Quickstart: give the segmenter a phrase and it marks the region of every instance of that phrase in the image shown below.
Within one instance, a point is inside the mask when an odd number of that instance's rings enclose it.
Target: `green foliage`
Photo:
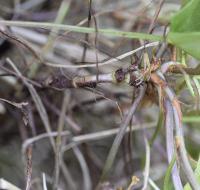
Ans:
[[[195,170],[195,175],[199,183],[200,183],[200,155],[199,158],[196,169]],[[184,188],[184,190],[192,190],[192,189],[188,183],[187,183]]]
[[[176,156],[175,153],[168,167],[165,175],[164,182],[163,190],[171,190],[172,188],[171,183],[172,185],[171,180],[171,173],[176,160]]]
[[[182,6],[184,6],[192,0],[182,0]]]
[[[200,13],[200,1],[198,0],[192,0],[186,4],[171,20],[170,31],[167,37],[167,41],[182,49],[191,55],[198,59],[200,59]]]
[[[185,33],[171,32],[168,34],[168,38],[169,42],[180,48],[184,50],[191,55],[198,59],[200,59],[200,32],[193,32]]]
[[[152,146],[158,135],[162,126],[163,126],[163,115],[161,111],[159,114],[159,116],[158,121],[156,127],[156,128],[151,138],[149,143],[150,145],[151,146]]]
[[[198,0],[193,0],[188,3],[172,18],[171,23],[170,31],[173,32],[178,32],[182,33],[189,32],[200,32],[200,24],[199,20],[200,16],[200,1]]]
[[[19,21],[14,21],[0,20],[0,25],[2,24],[8,26],[28,27],[33,28],[40,28],[54,30],[60,30],[76,32],[81,33],[88,33],[88,34],[97,32],[95,28],[91,28],[78,26],[62,24],[51,23],[41,22],[37,22]],[[153,41],[162,41],[163,39],[163,37],[162,36],[149,34],[136,32],[128,32],[112,29],[98,29],[98,33],[114,37],[114,36],[118,37],[122,37],[132,39],[141,39]]]

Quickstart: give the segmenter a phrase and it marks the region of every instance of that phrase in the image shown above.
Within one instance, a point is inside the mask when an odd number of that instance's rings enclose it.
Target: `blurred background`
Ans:
[[[110,73],[121,67],[125,68],[131,64],[140,60],[145,51],[140,51],[135,54],[115,63],[99,67],[81,68],[71,68],[55,67],[42,63],[38,57],[46,63],[57,65],[73,65],[94,64],[109,60],[141,46],[146,41],[105,35],[98,33],[99,28],[103,29],[110,28],[124,31],[148,33],[150,25],[160,2],[156,0],[101,0],[95,1],[81,0],[0,0],[0,20],[46,22],[78,26],[93,27],[97,29],[96,33],[88,34],[60,30],[56,28],[50,30],[44,27],[30,28],[12,26],[8,27],[0,25],[0,29],[5,33],[0,35],[0,142],[0,176],[21,189],[24,189],[32,169],[31,189],[44,189],[43,181],[45,176],[48,189],[52,189],[57,182],[57,188],[74,190],[84,189],[88,190],[93,189],[97,186],[107,156],[122,118],[128,111],[134,99],[136,89],[126,84],[113,85],[109,83],[98,84],[96,88],[77,88],[59,90],[50,88],[42,88],[41,84],[53,76],[63,75],[70,80],[80,76]],[[133,133],[126,133],[119,150],[110,174],[99,189],[109,190],[116,189],[127,189],[131,182],[132,176],[137,176],[141,180],[130,189],[141,189],[143,182],[143,174],[146,152],[145,148],[144,135],[150,140],[156,128],[160,112],[158,104],[158,95],[150,83],[145,98],[130,123]],[[162,125],[151,148],[150,179],[161,188],[168,164],[166,152],[165,130]],[[188,91],[183,80],[175,75],[170,75],[168,81],[176,91],[184,112],[189,115],[195,107],[195,114],[199,114],[196,102]],[[179,1],[169,1],[164,2],[153,29],[154,34],[163,35],[171,17],[181,6]],[[193,123],[186,121],[184,125],[187,149],[193,159],[198,159],[200,139],[199,132],[199,123]],[[33,94],[22,78],[18,77],[12,67],[8,64],[8,60],[12,60],[27,82],[32,85],[41,101],[34,100]],[[51,137],[61,144],[56,156],[49,139],[48,126],[51,130]],[[162,61],[171,61],[171,50],[169,46],[162,53]],[[148,48],[150,58],[161,48],[161,45]],[[61,165],[58,180],[56,183],[57,160],[59,156]],[[63,131],[60,138],[55,137],[61,127]],[[191,64],[196,65],[196,61],[192,59]],[[28,155],[27,150],[33,152]],[[146,189],[151,189],[151,185]]]

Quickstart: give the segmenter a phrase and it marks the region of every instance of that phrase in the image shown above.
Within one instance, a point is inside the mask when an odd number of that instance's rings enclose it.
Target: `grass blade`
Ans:
[[[26,27],[37,28],[52,29],[52,28],[60,30],[66,30],[74,32],[83,33],[94,33],[96,32],[95,28],[82,27],[78,26],[68,25],[51,23],[43,22],[36,22],[18,21],[0,21],[0,24],[10,26],[15,26]],[[149,34],[143,33],[129,32],[121,31],[113,29],[98,29],[98,31],[101,35],[102,34],[114,37],[121,37],[133,39],[139,39],[155,41],[162,41],[163,39],[163,37],[162,36]]]

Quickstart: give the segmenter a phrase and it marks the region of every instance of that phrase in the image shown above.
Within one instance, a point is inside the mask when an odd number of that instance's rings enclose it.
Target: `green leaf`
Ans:
[[[197,168],[195,170],[195,176],[196,176],[199,183],[200,183],[200,155],[199,157],[197,165]]]
[[[163,115],[161,111],[159,114],[159,116],[158,121],[154,132],[151,138],[149,143],[150,145],[151,146],[152,146],[155,140],[158,135],[163,124]]]
[[[186,123],[200,123],[200,119],[199,115],[186,115],[184,116],[183,117],[183,122]]]
[[[189,54],[196,58],[200,60],[200,32],[182,33],[174,32],[170,32],[168,35],[168,42],[173,44],[178,47],[182,49]]]
[[[195,32],[200,31],[200,21],[199,23],[200,15],[200,1],[198,0],[193,0],[189,2],[172,18],[170,27],[171,25],[170,31],[173,32]]]
[[[200,183],[200,155],[199,157],[196,169],[195,170],[195,175],[199,183]],[[192,189],[189,184],[188,182],[184,187],[184,190],[192,190]]]
[[[76,32],[81,33],[95,33],[97,29],[93,28],[85,27],[70,25],[60,24],[41,22],[37,22],[19,21],[14,21],[0,20],[0,25],[12,26],[25,27],[34,28],[53,29]],[[122,37],[132,39],[141,39],[153,41],[162,41],[163,39],[163,37],[159,35],[145,34],[147,33],[131,32],[121,31],[114,29],[102,29],[98,28],[98,33],[114,37]]]
[[[172,18],[170,28],[170,32],[169,32],[167,37],[167,41],[178,47],[194,57],[200,60],[200,0],[191,0]]]
[[[163,190],[167,190],[171,189],[171,178],[170,178],[172,170],[176,160],[176,155],[174,154],[175,155],[171,158],[173,159],[171,160],[169,165],[165,174],[164,181]]]
[[[183,5],[181,6],[184,6],[192,0],[182,0],[181,4]]]

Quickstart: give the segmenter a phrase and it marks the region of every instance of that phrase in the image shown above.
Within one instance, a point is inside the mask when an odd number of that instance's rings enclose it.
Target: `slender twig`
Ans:
[[[149,27],[148,32],[150,34],[151,34],[154,28],[154,26],[160,12],[165,0],[160,0],[158,4],[158,6],[155,13],[152,21]]]
[[[73,137],[72,140],[72,141],[76,143],[80,143],[84,142],[100,140],[114,135],[119,133],[120,129],[116,128],[118,129],[114,129],[106,130],[94,133],[82,135]],[[141,130],[143,129],[155,127],[156,123],[154,122],[150,123],[149,123],[137,125],[133,125],[131,129],[133,130],[131,131]],[[129,132],[130,130],[128,127],[125,132]]]
[[[89,0],[89,7],[88,14],[87,23],[87,27],[90,27],[91,20],[92,10],[91,12],[92,6],[92,0]],[[87,45],[88,44],[84,43],[83,50],[82,59],[81,57],[82,62],[85,62],[85,60],[87,49]],[[88,42],[89,40],[89,35],[87,32],[85,35],[85,41]]]
[[[136,110],[137,107],[142,99],[144,95],[146,87],[142,86],[139,88],[139,94],[133,103],[129,111],[127,116],[124,117],[121,124],[119,128],[121,128],[120,129],[117,135],[114,140],[108,155],[103,170],[101,178],[103,181],[108,174],[112,166],[117,153],[119,147],[121,143],[123,137],[130,121],[133,115]]]
[[[7,32],[5,32],[1,30],[0,31],[0,36],[16,44],[16,45],[20,45],[24,48],[28,49],[33,55],[38,61],[39,59],[39,62],[43,62],[42,61],[40,57],[31,46],[28,42],[18,38]]]
[[[18,103],[10,101],[6,99],[0,98],[0,101],[2,101],[14,106],[19,109],[23,109],[23,107],[28,105],[28,102],[24,102]]]
[[[115,58],[110,59],[106,61],[100,62],[98,64],[99,67],[111,64],[113,64],[121,60],[138,52],[139,51],[140,51],[146,48],[155,46],[159,45],[159,42],[154,42],[147,44],[140,47],[134,50],[132,50],[119,56]],[[96,67],[96,64],[91,64],[75,65],[58,64],[48,63],[50,62],[45,62],[44,64],[52,67],[65,68],[83,68],[92,67]]]
[[[126,83],[132,86],[138,87],[142,85],[144,82],[149,80],[149,73],[144,69],[139,70],[133,66],[134,67],[130,66],[129,67],[124,69],[120,68],[111,73],[104,74],[100,74],[98,77],[98,83],[113,83],[115,84]],[[80,76],[70,79],[63,75],[59,75],[57,76],[53,76],[48,78],[43,84],[46,87],[50,87],[58,90],[62,90],[68,88],[87,88],[85,87],[95,88],[97,84],[97,80],[96,75]]]
[[[28,89],[32,97],[37,109],[43,123],[47,132],[48,133],[50,134],[51,133],[51,129],[49,120],[48,115],[44,106],[41,99],[40,98],[37,92],[33,86],[34,85],[32,85],[26,81],[22,74],[21,73],[15,65],[11,60],[7,58],[6,60],[11,66],[15,71],[19,77],[21,77],[23,82]],[[55,144],[54,139],[50,136],[49,135],[50,141],[52,146],[54,151],[55,151]]]
[[[54,173],[55,171],[54,184],[54,189],[57,189],[58,187],[60,173],[61,157],[61,151],[62,141],[61,134],[63,130],[64,126],[65,115],[67,110],[67,108],[69,101],[69,93],[65,92],[64,95],[62,107],[62,110],[59,118],[58,125],[58,134],[56,138],[56,144],[55,161],[55,168]]]
[[[93,88],[96,87],[97,84],[96,75],[81,76],[75,77],[72,79],[70,79],[66,77],[63,75],[60,75],[56,76],[52,76],[50,79],[50,77],[44,82],[44,86],[53,88],[59,90],[65,89],[68,88],[76,88],[89,87]],[[116,83],[116,81],[113,76],[113,73],[109,73],[107,74],[103,74],[99,75],[99,78],[98,83],[112,83],[110,82]]]
[[[72,177],[65,163],[64,162],[63,157],[62,155],[61,159],[62,173],[65,179],[69,186],[69,189],[72,190],[77,190],[77,183],[76,182]]]
[[[150,170],[150,146],[146,137],[144,137],[145,142],[146,156],[145,166],[144,173],[144,183],[142,189],[142,190],[146,190],[148,185],[149,176]]]
[[[30,190],[31,188],[31,184],[32,170],[32,145],[30,145],[27,150],[27,156],[26,171],[26,190]]]
[[[28,40],[32,41],[38,44],[45,44],[47,41],[47,37],[44,35],[33,31],[28,29],[16,27],[12,27],[13,32],[21,36],[22,36]],[[125,58],[134,54],[138,52],[149,47],[152,47],[157,46],[161,43],[157,41],[156,42],[152,42],[130,51],[123,54],[115,58],[114,57],[110,59],[110,58],[103,61],[99,61],[98,66],[100,67],[106,65],[113,64],[120,61]],[[53,64],[55,63],[45,62],[44,64],[54,67],[67,68],[79,68],[96,67],[96,62],[95,64],[91,64],[75,65],[64,64],[65,61],[64,60],[62,65],[61,63],[57,64],[59,63]],[[68,48],[69,46],[69,44],[68,44],[61,42],[55,42],[55,48],[60,50],[63,49],[67,49],[67,50],[69,53],[70,54],[74,52]],[[72,47],[73,46],[77,51],[77,47],[75,47],[75,45],[70,44],[70,47]],[[104,58],[106,57],[101,54],[101,59],[106,59]],[[38,54],[39,53],[41,53],[39,48]],[[86,44],[89,45],[91,46],[91,44]],[[99,56],[100,54],[98,54],[98,58]],[[96,47],[91,47],[93,48],[95,48]],[[86,43],[85,41],[84,44]]]
[[[92,184],[90,175],[88,166],[83,156],[83,155],[77,146],[73,147],[74,154],[75,154],[79,162],[82,172],[84,184],[83,190],[91,190],[92,188]]]
[[[71,141],[75,143],[75,144],[79,144],[85,142],[95,141],[110,137],[117,134],[119,131],[118,127],[114,129],[104,130],[102,131],[86,134],[72,137]],[[23,142],[22,149],[23,155],[29,145],[41,140],[45,138],[49,138],[49,135],[53,137],[56,137],[58,134],[58,132],[51,132],[50,134],[46,133],[41,134],[34,137],[30,138]],[[131,131],[135,131],[145,129],[150,129],[156,126],[156,122],[154,122],[148,123],[150,122],[142,124],[132,126]],[[63,136],[68,136],[72,134],[68,131],[64,131],[60,134]],[[63,147],[62,151],[67,151],[66,147],[67,146]],[[130,128],[127,128],[126,133],[129,132],[130,132]]]
[[[0,68],[11,75],[17,78],[18,79],[22,80],[22,77],[24,79],[31,84],[36,87],[40,88],[43,86],[41,84],[28,78],[24,76],[20,76],[18,75],[13,71],[1,65],[0,64]]]
[[[92,13],[93,18],[95,27],[95,37],[94,41],[95,51],[96,65],[97,72],[96,73],[96,78],[98,84],[99,76],[99,66],[98,51],[97,47],[98,41],[98,31],[97,20],[94,13],[92,6],[92,0],[90,0],[90,14]]]
[[[66,115],[65,116],[65,121],[72,129],[73,130],[76,132],[80,132],[82,128],[82,127],[75,122],[70,116]],[[61,112],[53,103],[46,99],[44,99],[44,104],[53,112],[58,116],[60,116]],[[74,108],[73,106],[72,109]]]
[[[27,148],[29,145],[41,140],[45,138],[49,138],[49,136],[54,137],[56,137],[58,134],[58,132],[52,132],[49,134],[50,133],[45,133],[35,136],[31,138],[26,139],[23,143],[22,146],[22,151],[23,155],[25,153]],[[71,135],[70,134],[70,132],[68,131],[64,131],[60,134],[63,136]]]

